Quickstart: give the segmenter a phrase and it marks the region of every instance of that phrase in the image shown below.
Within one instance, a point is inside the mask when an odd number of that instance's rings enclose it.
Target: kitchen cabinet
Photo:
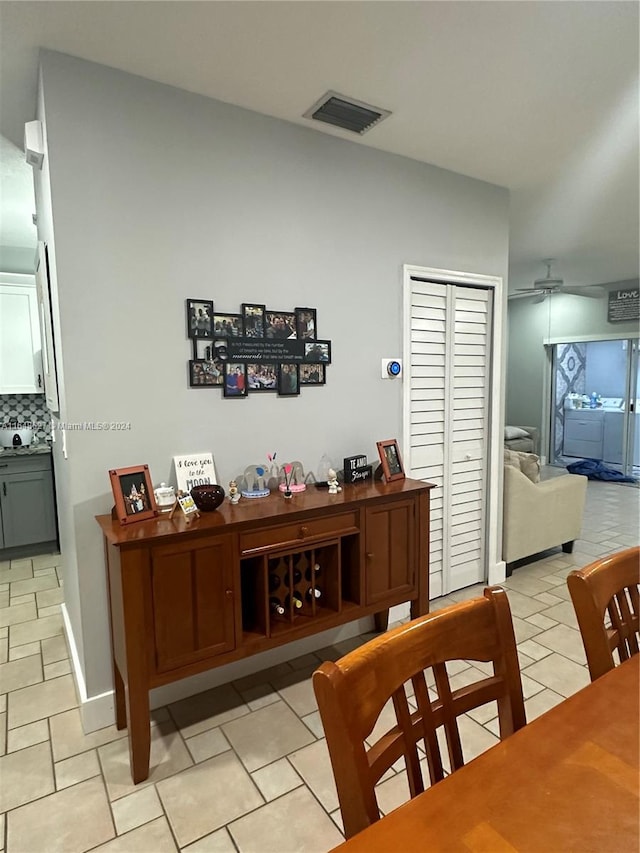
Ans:
[[[149,690],[369,615],[376,617],[376,625],[383,625],[390,606],[410,601],[412,617],[428,612],[430,484],[408,479],[385,484],[378,482],[345,486],[337,496],[312,487],[286,501],[280,493],[234,505],[227,501],[218,509],[188,523],[180,513],[121,526],[111,515],[97,517],[105,541],[117,727],[129,729],[131,768],[134,784],[148,778],[150,735]]]
[[[36,287],[34,276],[0,273],[0,394],[20,394],[43,393],[44,389],[41,356],[41,345]]]
[[[0,559],[15,558],[21,556],[20,549],[25,556],[41,551],[54,550],[57,546],[57,529],[51,457],[48,453],[13,457],[0,453]]]

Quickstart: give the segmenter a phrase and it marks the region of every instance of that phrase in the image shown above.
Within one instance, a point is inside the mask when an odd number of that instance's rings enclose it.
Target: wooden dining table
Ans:
[[[451,775],[334,849],[340,853],[394,853],[404,851],[472,851],[476,853],[507,853],[514,850],[529,853],[637,853],[640,849],[639,739],[640,655],[636,655],[556,706]]]

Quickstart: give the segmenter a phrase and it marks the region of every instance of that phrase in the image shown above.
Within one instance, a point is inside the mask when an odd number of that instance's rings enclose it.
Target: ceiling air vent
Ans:
[[[391,114],[390,112],[339,94],[330,90],[308,110],[304,113],[304,117],[324,122],[362,135]]]

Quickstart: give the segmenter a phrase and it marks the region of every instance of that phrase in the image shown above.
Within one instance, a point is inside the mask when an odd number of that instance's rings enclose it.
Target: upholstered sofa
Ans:
[[[538,440],[539,442],[539,431],[536,427],[524,426],[504,426],[504,447],[510,450],[537,454],[539,451]]]
[[[566,474],[539,482],[540,466],[538,457],[533,454],[521,453],[505,450],[503,516],[503,559],[507,564],[507,574],[511,575],[514,562],[560,545],[565,552],[571,552],[574,541],[580,534],[586,494],[587,478],[579,475]]]

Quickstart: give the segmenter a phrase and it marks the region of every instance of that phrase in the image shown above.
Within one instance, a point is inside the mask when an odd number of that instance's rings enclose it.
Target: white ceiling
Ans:
[[[233,2],[99,2],[28,2],[3,0],[0,6],[0,133],[21,148],[24,122],[34,117],[39,46],[68,53],[378,148],[508,187],[511,191],[511,287],[524,286],[545,272],[541,258],[557,257],[554,271],[570,286],[638,277],[638,157],[638,6],[637,2],[467,1],[360,2],[241,0]],[[301,117],[328,88],[392,111],[393,115],[362,138]],[[6,244],[3,216],[0,244]],[[7,221],[12,240],[17,226]],[[8,190],[2,168],[3,197]]]

